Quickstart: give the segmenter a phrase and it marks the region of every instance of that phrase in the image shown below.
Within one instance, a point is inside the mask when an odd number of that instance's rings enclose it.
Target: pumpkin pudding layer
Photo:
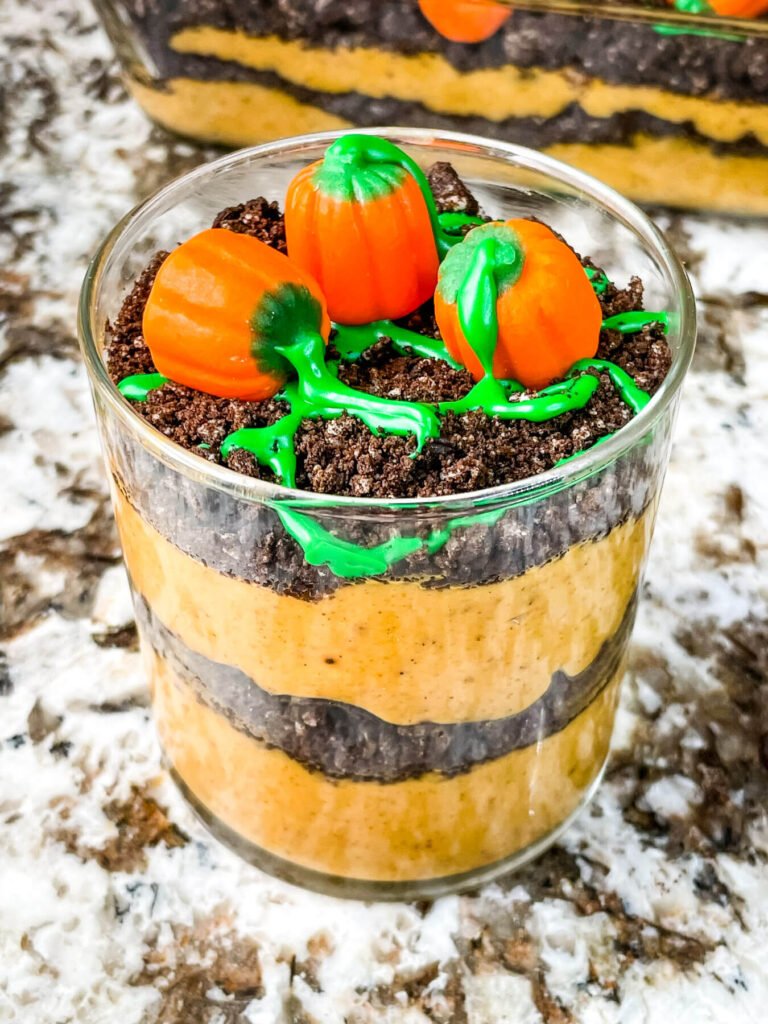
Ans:
[[[178,780],[206,821],[259,865],[314,887],[411,885],[491,870],[550,837],[585,801],[604,765],[655,510],[664,426],[610,465],[530,504],[476,503],[465,513],[341,514],[335,498],[430,499],[474,493],[542,473],[620,431],[662,385],[671,364],[665,311],[644,311],[642,282],[635,277],[623,288],[538,220],[491,221],[450,165],[438,162],[424,175],[392,144],[366,136],[346,136],[290,184],[284,210],[260,197],[222,211],[209,229],[149,261],[107,329],[108,373],[140,418],[200,460],[201,473],[180,474],[131,436],[108,449],[115,509],[161,741]],[[406,270],[397,296],[385,290],[397,274],[379,263],[370,283],[354,288],[337,268],[364,256],[327,235],[339,227],[345,202],[381,216],[366,227]],[[209,464],[330,499],[327,506],[247,498],[204,481]],[[559,329],[553,308],[536,305],[551,290],[567,297],[567,329]],[[262,347],[239,356],[242,323]],[[494,315],[478,317],[478,295],[495,297]],[[383,242],[392,223],[402,232],[396,248]]]
[[[176,131],[228,144],[244,145],[283,135],[389,123],[470,132],[541,149],[603,178],[624,193],[646,201],[760,212],[768,212],[768,38],[739,38],[728,32],[666,32],[651,24],[516,10],[488,37],[474,42],[453,42],[449,26],[431,24],[415,0],[352,0],[337,7],[305,2],[270,5],[257,0],[234,7],[223,0],[183,0],[147,4],[124,0],[134,30],[151,61],[152,76],[129,75],[129,87],[153,118]]]

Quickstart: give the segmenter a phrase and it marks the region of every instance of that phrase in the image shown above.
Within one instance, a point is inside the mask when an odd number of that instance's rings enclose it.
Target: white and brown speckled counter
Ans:
[[[87,259],[115,219],[161,182],[212,155],[153,130],[121,88],[107,44],[85,0],[30,0],[0,9],[7,92],[0,144],[0,819],[0,1020],[34,1024],[167,1024],[435,1022],[458,1024],[762,1024],[768,1017],[768,480],[768,225],[691,216],[659,217],[688,263],[701,303],[701,340],[684,399],[607,780],[592,807],[548,855],[499,886],[430,904],[362,905],[306,894],[247,867],[208,837],[162,772],[102,470],[87,384],[74,341],[75,301]]]

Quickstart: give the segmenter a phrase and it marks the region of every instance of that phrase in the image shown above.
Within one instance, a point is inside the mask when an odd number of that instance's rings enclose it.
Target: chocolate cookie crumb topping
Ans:
[[[624,426],[632,414],[607,376],[593,371],[601,383],[585,408],[539,423],[523,420],[498,420],[479,411],[443,417],[441,437],[429,440],[415,459],[413,438],[374,433],[357,418],[347,415],[335,420],[305,420],[296,435],[297,487],[322,493],[383,498],[406,498],[451,495],[511,482],[540,473]],[[271,470],[259,464],[252,454],[236,448],[223,460],[218,446],[236,429],[271,425],[288,412],[287,404],[276,399],[260,402],[218,398],[170,381],[133,408],[172,441],[236,472],[266,480],[277,480]],[[455,401],[465,396],[475,383],[469,373],[440,360],[400,353],[383,337],[357,360],[338,363],[338,378],[356,389],[389,399],[431,403]],[[108,370],[116,383],[130,374],[151,373],[156,369],[142,335],[141,318],[154,278],[167,253],[159,252],[141,274],[108,332]],[[655,323],[629,334],[603,329],[597,358],[610,360],[628,372],[642,389],[654,394],[669,370],[672,358],[661,326]],[[284,253],[286,247],[284,221],[277,203],[259,197],[220,212],[213,225],[253,236]],[[426,173],[439,210],[478,215],[480,206],[450,164],[437,162]],[[625,289],[609,284],[599,297],[605,318],[643,308],[643,282],[633,277]],[[398,323],[429,338],[439,338],[431,300]],[[596,269],[589,259],[581,260],[586,268]],[[332,334],[328,358],[335,356]]]

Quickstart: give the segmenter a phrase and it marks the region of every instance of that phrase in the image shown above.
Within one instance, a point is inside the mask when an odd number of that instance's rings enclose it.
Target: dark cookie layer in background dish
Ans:
[[[331,778],[390,783],[437,771],[449,778],[515,751],[540,742],[564,729],[596,699],[618,672],[635,616],[637,594],[633,595],[615,632],[602,645],[592,662],[573,677],[560,669],[553,674],[548,689],[526,709],[504,718],[484,721],[449,723],[422,722],[400,726],[386,721],[360,707],[328,699],[300,697],[269,693],[236,667],[213,661],[190,648],[164,625],[141,596],[135,604],[141,634],[157,655],[167,661],[174,674],[190,686],[198,699],[226,718],[233,726],[250,737]]]
[[[768,39],[738,41],[694,35],[661,35],[643,23],[516,10],[494,37],[479,44],[453,44],[435,31],[421,14],[416,0],[334,0],[322,3],[312,0],[195,0],[122,0],[139,32],[160,78],[222,76],[214,61],[206,68],[188,63],[188,57],[169,48],[173,35],[184,28],[206,26],[262,37],[272,35],[285,39],[300,39],[323,48],[365,46],[411,54],[440,53],[461,72],[510,64],[521,68],[568,69],[613,84],[651,84],[683,95],[702,96],[711,93],[722,99],[768,99]]]
[[[606,376],[585,409],[542,423],[492,420],[479,411],[443,417],[441,437],[427,442],[421,455],[411,459],[413,439],[390,436],[376,437],[355,417],[304,423],[296,438],[299,487],[323,493],[367,497],[428,497],[473,491],[536,475],[625,425],[632,415]],[[278,593],[313,600],[355,581],[339,578],[326,567],[307,564],[300,546],[285,530],[276,512],[266,504],[239,500],[173,472],[136,442],[125,440],[112,469],[126,499],[150,525],[180,549],[222,574],[266,585]],[[390,580],[419,578],[425,586],[482,584],[510,578],[565,553],[574,544],[603,537],[630,516],[641,515],[655,489],[656,444],[665,442],[659,436],[589,479],[491,524],[456,529],[439,551],[419,551],[394,564],[380,579]],[[272,424],[288,410],[280,401],[256,403],[216,398],[170,382],[133,408],[173,441],[214,463],[221,462],[217,446],[236,428]],[[340,374],[352,385],[394,398],[455,399],[467,393],[473,383],[466,371],[455,371],[442,361],[399,356],[381,341],[357,363],[341,364]],[[159,253],[141,277],[108,331],[108,367],[113,380],[155,370],[141,333],[141,315],[154,277],[165,255]],[[642,388],[655,393],[668,371],[672,358],[661,326],[651,325],[632,335],[603,330],[598,355],[622,365]],[[280,249],[285,245],[278,206],[257,199],[218,214],[216,225],[249,232]],[[400,532],[397,521],[362,515],[322,523],[331,530],[340,529],[345,539],[370,547]],[[439,210],[477,210],[476,202],[449,166],[437,164],[428,174]],[[624,291],[610,286],[600,298],[605,315],[642,308],[642,285],[634,279]],[[245,451],[233,451],[225,465],[240,472],[272,481],[274,476]],[[433,312],[427,305],[404,321],[415,330],[436,335]],[[424,536],[445,523],[432,521],[423,527]]]
[[[472,114],[443,113],[415,100],[405,100],[389,96],[371,96],[365,93],[365,83],[361,82],[360,91],[338,93],[305,87],[290,81],[275,72],[257,70],[214,58],[183,55],[183,68],[178,71],[179,77],[205,81],[252,83],[285,94],[300,103],[342,119],[357,127],[373,127],[384,124],[402,124],[434,130],[459,131],[512,142],[542,150],[560,144],[609,145],[631,145],[638,136],[666,139],[680,139],[709,148],[715,155],[754,156],[768,154],[768,147],[750,131],[731,141],[716,139],[698,130],[690,120],[667,120],[638,109],[621,109],[604,118],[590,115],[575,101],[553,115],[513,116],[499,120]],[[762,58],[768,65],[768,44]]]

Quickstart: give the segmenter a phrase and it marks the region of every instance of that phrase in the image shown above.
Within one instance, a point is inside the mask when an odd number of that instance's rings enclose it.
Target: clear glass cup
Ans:
[[[644,278],[647,308],[669,310],[673,364],[667,379],[647,407],[616,435],[559,467],[514,484],[448,498],[401,500],[354,499],[292,490],[237,474],[172,444],[131,409],[108,378],[103,359],[104,325],[152,254],[207,226],[219,210],[259,194],[280,201],[297,169],[320,157],[337,133],[294,138],[232,154],[176,180],[135,209],[112,232],[90,266],[81,295],[80,329],[161,742],[177,784],[212,831],[253,863],[289,881],[340,895],[377,898],[433,896],[493,878],[535,855],[557,837],[596,789],[607,757],[622,674],[679,395],[695,340],[694,302],[685,272],[657,229],[636,207],[599,182],[533,151],[464,135],[395,128],[379,130],[423,165],[449,159],[493,217],[539,216],[621,283],[634,273]],[[409,538],[408,552],[381,574],[346,579],[335,559],[340,542],[377,550],[393,538]]]

